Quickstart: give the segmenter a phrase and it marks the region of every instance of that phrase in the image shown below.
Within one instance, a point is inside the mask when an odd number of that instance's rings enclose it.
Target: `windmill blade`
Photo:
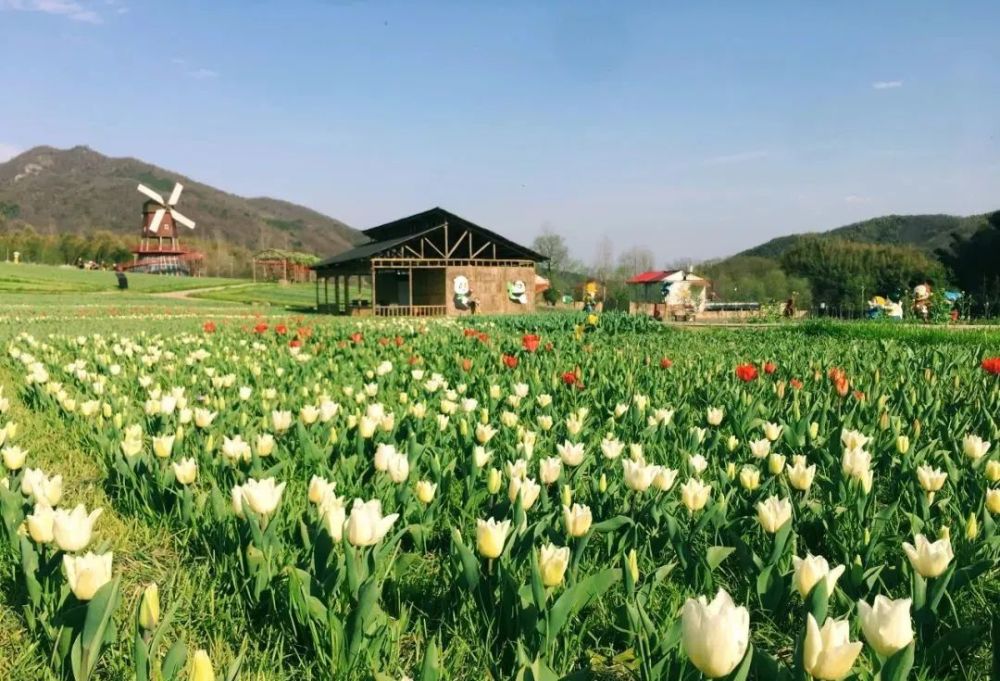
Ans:
[[[181,194],[183,189],[183,185],[180,182],[176,183],[172,191],[168,200],[168,205],[171,207],[175,206],[179,200]]]
[[[174,221],[183,225],[191,229],[195,229],[195,222],[186,217],[175,210],[171,210],[171,215]]]
[[[149,226],[149,231],[153,233],[157,233],[164,216],[166,213],[165,209],[161,208],[156,211],[151,222]]]
[[[143,194],[155,201],[161,205],[165,205],[165,202],[163,198],[160,194],[146,186],[140,183],[137,188],[138,191]]]

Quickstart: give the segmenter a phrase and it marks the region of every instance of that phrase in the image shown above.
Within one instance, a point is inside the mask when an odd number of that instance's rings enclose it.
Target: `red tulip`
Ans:
[[[982,361],[982,367],[987,373],[1000,376],[1000,356],[997,357],[987,358]]]
[[[255,325],[253,329],[255,333],[261,334],[267,331],[269,327],[266,323],[261,322]]]
[[[525,334],[522,338],[522,345],[525,350],[530,353],[534,353],[537,349],[541,338],[535,334]]]
[[[663,369],[667,369],[671,368],[673,363],[671,359],[667,357],[663,357],[660,361],[660,367]]]
[[[789,382],[792,388],[798,390],[802,389],[803,385],[802,381],[796,378],[792,378]]]
[[[363,342],[363,334],[360,332],[354,332],[350,337],[351,341],[356,344],[359,344]]]
[[[463,371],[467,372],[471,370],[473,364],[471,359],[467,358],[463,358],[461,361],[461,367]]]
[[[747,383],[755,380],[758,376],[758,372],[755,366],[751,364],[741,364],[736,367],[735,372],[738,378],[742,381]]]
[[[203,325],[203,331],[206,333],[213,333],[217,330],[216,324],[212,321],[206,321]]]
[[[502,357],[503,363],[510,369],[515,369],[518,365],[518,358],[515,356],[504,354]]]
[[[777,368],[777,367],[774,363],[769,361],[764,364],[763,367],[764,372],[769,375],[774,374]]]
[[[567,371],[562,374],[562,380],[567,386],[571,386],[575,385],[578,381],[577,374],[573,371]]]
[[[275,332],[279,335],[283,335],[287,334],[288,329],[285,324],[278,324],[275,328]]]

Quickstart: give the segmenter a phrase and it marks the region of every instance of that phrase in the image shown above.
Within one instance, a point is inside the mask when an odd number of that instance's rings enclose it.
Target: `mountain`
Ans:
[[[137,184],[142,183],[167,196],[177,180],[185,186],[177,209],[198,224],[190,236],[201,241],[220,241],[254,250],[271,247],[311,252],[323,256],[335,254],[367,240],[360,232],[340,221],[299,205],[271,198],[243,198],[133,158],[110,158],[84,146],[63,150],[40,145],[0,164],[0,217],[23,221],[42,233],[90,232],[103,229],[139,239],[143,196],[136,191]],[[182,239],[189,233],[182,227]]]
[[[867,243],[910,245],[932,254],[938,249],[949,249],[953,242],[953,235],[969,236],[988,223],[986,215],[963,216],[942,215],[892,215],[874,218],[830,230],[826,232],[809,234]],[[775,238],[736,255],[778,258],[806,234],[794,234]]]

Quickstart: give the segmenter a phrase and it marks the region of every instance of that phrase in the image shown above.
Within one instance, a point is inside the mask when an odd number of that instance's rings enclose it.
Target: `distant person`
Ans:
[[[790,298],[786,301],[783,312],[784,316],[790,318],[794,318],[795,314],[795,304],[793,298]]]
[[[125,273],[121,268],[116,271],[116,276],[119,290],[128,290],[128,284],[127,277]]]

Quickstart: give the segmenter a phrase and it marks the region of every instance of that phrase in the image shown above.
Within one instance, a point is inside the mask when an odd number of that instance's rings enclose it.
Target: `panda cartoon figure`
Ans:
[[[455,307],[460,310],[470,310],[473,304],[469,282],[466,276],[459,275],[455,277],[453,281],[454,299]]]
[[[930,285],[926,283],[915,286],[913,293],[914,300],[913,305],[914,313],[924,321],[928,321],[930,315],[930,311],[933,293]]]
[[[525,283],[521,280],[517,280],[513,282],[508,282],[507,286],[509,299],[514,302],[522,305],[527,304],[527,289]]]

